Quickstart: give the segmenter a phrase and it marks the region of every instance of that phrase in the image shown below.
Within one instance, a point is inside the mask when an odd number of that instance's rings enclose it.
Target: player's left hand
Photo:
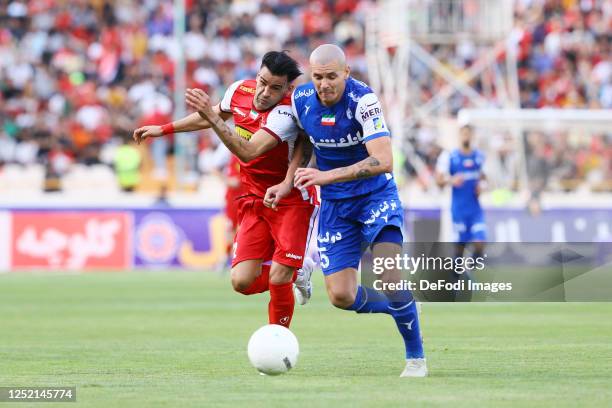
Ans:
[[[203,90],[196,88],[191,89],[187,89],[185,94],[186,100],[187,105],[193,109],[200,112],[206,116],[207,116],[213,112],[211,99]]]
[[[328,172],[323,171],[313,168],[298,168],[295,173],[294,184],[297,188],[306,188],[315,185],[320,185],[318,186],[329,184],[332,182]]]
[[[264,199],[264,206],[272,209],[276,211],[277,210],[277,206],[281,199],[289,195],[293,187],[289,183],[282,182],[282,183],[269,187],[266,192]]]

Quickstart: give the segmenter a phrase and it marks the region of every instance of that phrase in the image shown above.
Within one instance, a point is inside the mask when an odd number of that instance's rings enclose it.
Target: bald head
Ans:
[[[346,59],[343,51],[338,46],[331,44],[325,44],[316,48],[310,55],[310,68],[312,81],[320,101],[326,106],[331,106],[339,101],[342,97],[350,71],[346,63]]]
[[[346,66],[346,58],[344,53],[341,48],[333,44],[324,44],[319,46],[311,53],[310,58],[310,65],[327,65],[337,63],[339,66],[344,67]]]

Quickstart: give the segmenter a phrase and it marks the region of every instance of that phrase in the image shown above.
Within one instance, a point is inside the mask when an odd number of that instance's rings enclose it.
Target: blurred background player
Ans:
[[[479,197],[486,178],[483,172],[485,157],[481,151],[473,147],[473,128],[467,125],[461,127],[459,135],[460,147],[450,152],[443,152],[438,159],[436,167],[436,180],[439,186],[443,187],[450,184],[452,188],[451,210],[456,246],[455,257],[463,257],[467,243],[473,243],[473,257],[481,257],[484,253],[484,247],[487,236],[487,230],[483,211],[481,207]]]
[[[301,74],[297,62],[283,52],[272,51],[265,54],[256,80],[240,80],[231,85],[220,103],[213,106],[207,94],[199,89],[188,90],[186,96],[187,104],[198,111],[178,121],[159,127],[144,127],[136,130],[133,135],[138,141],[176,132],[212,128],[231,152],[239,158],[241,181],[244,195],[239,198],[238,208],[239,228],[235,240],[231,274],[232,284],[235,290],[248,295],[270,290],[269,319],[270,324],[290,325],[295,301],[292,287],[296,269],[302,267],[308,238],[315,217],[312,191],[294,189],[291,178],[301,158],[301,149],[297,148],[298,132],[295,126],[288,96],[294,80]],[[283,204],[274,210],[263,206],[263,200],[266,189],[286,180],[287,195]],[[232,116],[234,121],[235,131],[229,128],[225,123]],[[263,262],[271,258],[272,262],[270,267]]]
[[[367,85],[351,77],[343,51],[335,45],[325,44],[315,48],[310,57],[312,82],[300,86],[293,92],[292,105],[299,125],[305,130],[313,144],[318,168],[301,168],[296,171],[295,182],[297,187],[321,186],[321,215],[319,221],[318,245],[328,296],[334,306],[359,313],[384,313],[392,315],[405,344],[406,365],[401,377],[425,377],[427,373],[416,305],[410,292],[396,293],[388,298],[377,292],[358,284],[357,273],[364,243],[372,247],[375,258],[379,252],[391,256],[400,252],[402,242],[403,210],[392,174],[393,162],[390,134],[377,97]]]
[[[118,182],[122,190],[126,192],[132,192],[140,182],[140,173],[142,162],[142,155],[139,149],[134,144],[134,142],[128,133],[125,133],[123,139],[123,144],[117,148],[114,159],[114,169],[117,175]]]
[[[228,248],[227,252],[229,257],[231,257],[232,249],[232,243],[237,231],[239,219],[238,216],[238,200],[241,195],[240,168],[240,161],[235,155],[231,155],[229,162],[226,168],[225,177],[226,188],[225,201],[225,214],[229,221],[228,230]]]
[[[222,275],[231,261],[233,250],[233,243],[236,235],[238,224],[238,199],[242,194],[240,178],[240,162],[238,158],[229,151],[225,145],[220,144],[215,150],[211,157],[213,162],[212,172],[225,185],[224,208],[224,212],[226,220],[226,258],[219,260],[216,270]]]

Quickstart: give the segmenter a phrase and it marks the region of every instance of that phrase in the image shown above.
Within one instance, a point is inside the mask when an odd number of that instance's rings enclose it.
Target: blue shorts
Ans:
[[[354,197],[344,200],[323,200],[320,211],[318,229],[318,242],[321,268],[326,276],[349,267],[358,268],[363,251],[372,244],[382,229],[387,226],[403,227],[403,209],[397,193],[397,188],[393,186],[369,195]]]
[[[487,237],[487,229],[484,217],[484,213],[481,211],[473,214],[463,215],[457,215],[453,214],[452,218],[453,222],[453,227],[455,239],[455,242],[460,243],[467,243],[477,241],[486,241]]]

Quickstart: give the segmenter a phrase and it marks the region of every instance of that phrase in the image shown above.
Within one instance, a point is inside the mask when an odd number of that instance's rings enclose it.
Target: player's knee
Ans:
[[[343,288],[339,289],[335,288],[328,288],[328,296],[332,304],[336,307],[342,309],[346,309],[350,307],[355,301],[355,294],[351,291],[349,291]]]
[[[247,279],[247,277],[232,273],[231,278],[231,283],[233,288],[236,292],[243,293],[248,289],[251,284],[252,283],[250,279]]]
[[[280,284],[292,282],[295,269],[290,267],[278,264],[273,264],[270,270],[270,283],[275,284]]]

